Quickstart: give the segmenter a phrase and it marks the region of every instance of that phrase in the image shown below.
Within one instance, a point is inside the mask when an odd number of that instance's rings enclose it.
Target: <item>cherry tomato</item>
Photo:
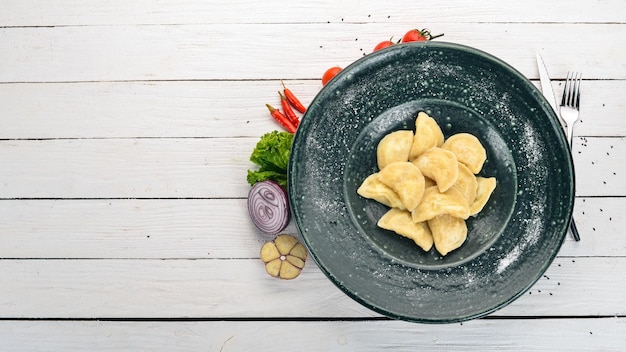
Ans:
[[[428,29],[412,29],[405,34],[402,39],[402,42],[405,43],[405,42],[426,41],[434,39],[442,36],[445,34],[432,35]]]
[[[342,68],[337,66],[329,68],[323,75],[322,78],[322,84],[325,85],[338,73],[342,70]]]
[[[385,41],[383,41],[379,43],[374,47],[373,51],[375,52],[384,48],[391,46],[395,44],[393,41],[389,40]]]
[[[402,41],[403,43],[407,42],[422,41],[426,41],[430,38],[428,38],[429,32],[425,30],[413,29],[409,31],[403,36]]]

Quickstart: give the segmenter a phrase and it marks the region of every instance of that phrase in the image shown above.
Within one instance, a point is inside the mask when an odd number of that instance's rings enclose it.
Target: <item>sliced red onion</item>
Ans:
[[[285,229],[290,220],[290,213],[287,195],[285,191],[280,185],[273,181],[266,181],[257,182],[249,191],[247,203],[249,214],[252,221],[260,230],[267,234],[274,235]]]

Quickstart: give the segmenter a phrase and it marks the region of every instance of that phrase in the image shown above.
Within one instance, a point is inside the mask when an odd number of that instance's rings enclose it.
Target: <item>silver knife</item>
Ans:
[[[561,117],[557,108],[556,101],[548,73],[542,58],[538,52],[537,55],[537,61],[541,84],[543,94],[546,99],[556,114],[561,125],[564,129],[566,127],[566,123]],[[573,215],[571,219],[570,218],[569,230],[571,234],[576,241],[580,241],[580,237],[574,220]]]
[[[546,67],[540,54],[536,53],[539,73],[542,91],[544,96],[552,108],[558,118],[559,121],[563,128],[565,128],[566,124],[560,116],[558,108],[557,109],[556,101],[548,73]]]

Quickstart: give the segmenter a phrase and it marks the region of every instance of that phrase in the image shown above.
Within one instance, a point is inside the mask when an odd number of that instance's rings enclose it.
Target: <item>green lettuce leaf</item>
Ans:
[[[263,135],[257,144],[250,157],[250,161],[259,166],[259,170],[248,170],[247,180],[250,185],[254,185],[257,181],[272,180],[286,187],[287,179],[287,170],[292,143],[294,135],[288,132],[280,131],[273,131]]]
[[[287,174],[274,171],[254,171],[248,170],[247,178],[247,182],[251,185],[253,185],[258,182],[267,180],[271,180],[276,182],[280,185],[285,188],[287,187]]]

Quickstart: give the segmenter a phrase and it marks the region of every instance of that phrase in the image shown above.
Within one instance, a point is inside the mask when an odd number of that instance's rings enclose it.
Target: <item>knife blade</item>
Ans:
[[[556,101],[547,70],[544,62],[540,54],[538,52],[536,55],[542,91],[544,96],[554,111],[557,112],[556,105]]]
[[[562,119],[557,108],[556,101],[552,87],[549,75],[544,62],[540,54],[538,53],[536,54],[542,92],[544,96],[552,108],[556,115],[563,128],[567,125]]]

